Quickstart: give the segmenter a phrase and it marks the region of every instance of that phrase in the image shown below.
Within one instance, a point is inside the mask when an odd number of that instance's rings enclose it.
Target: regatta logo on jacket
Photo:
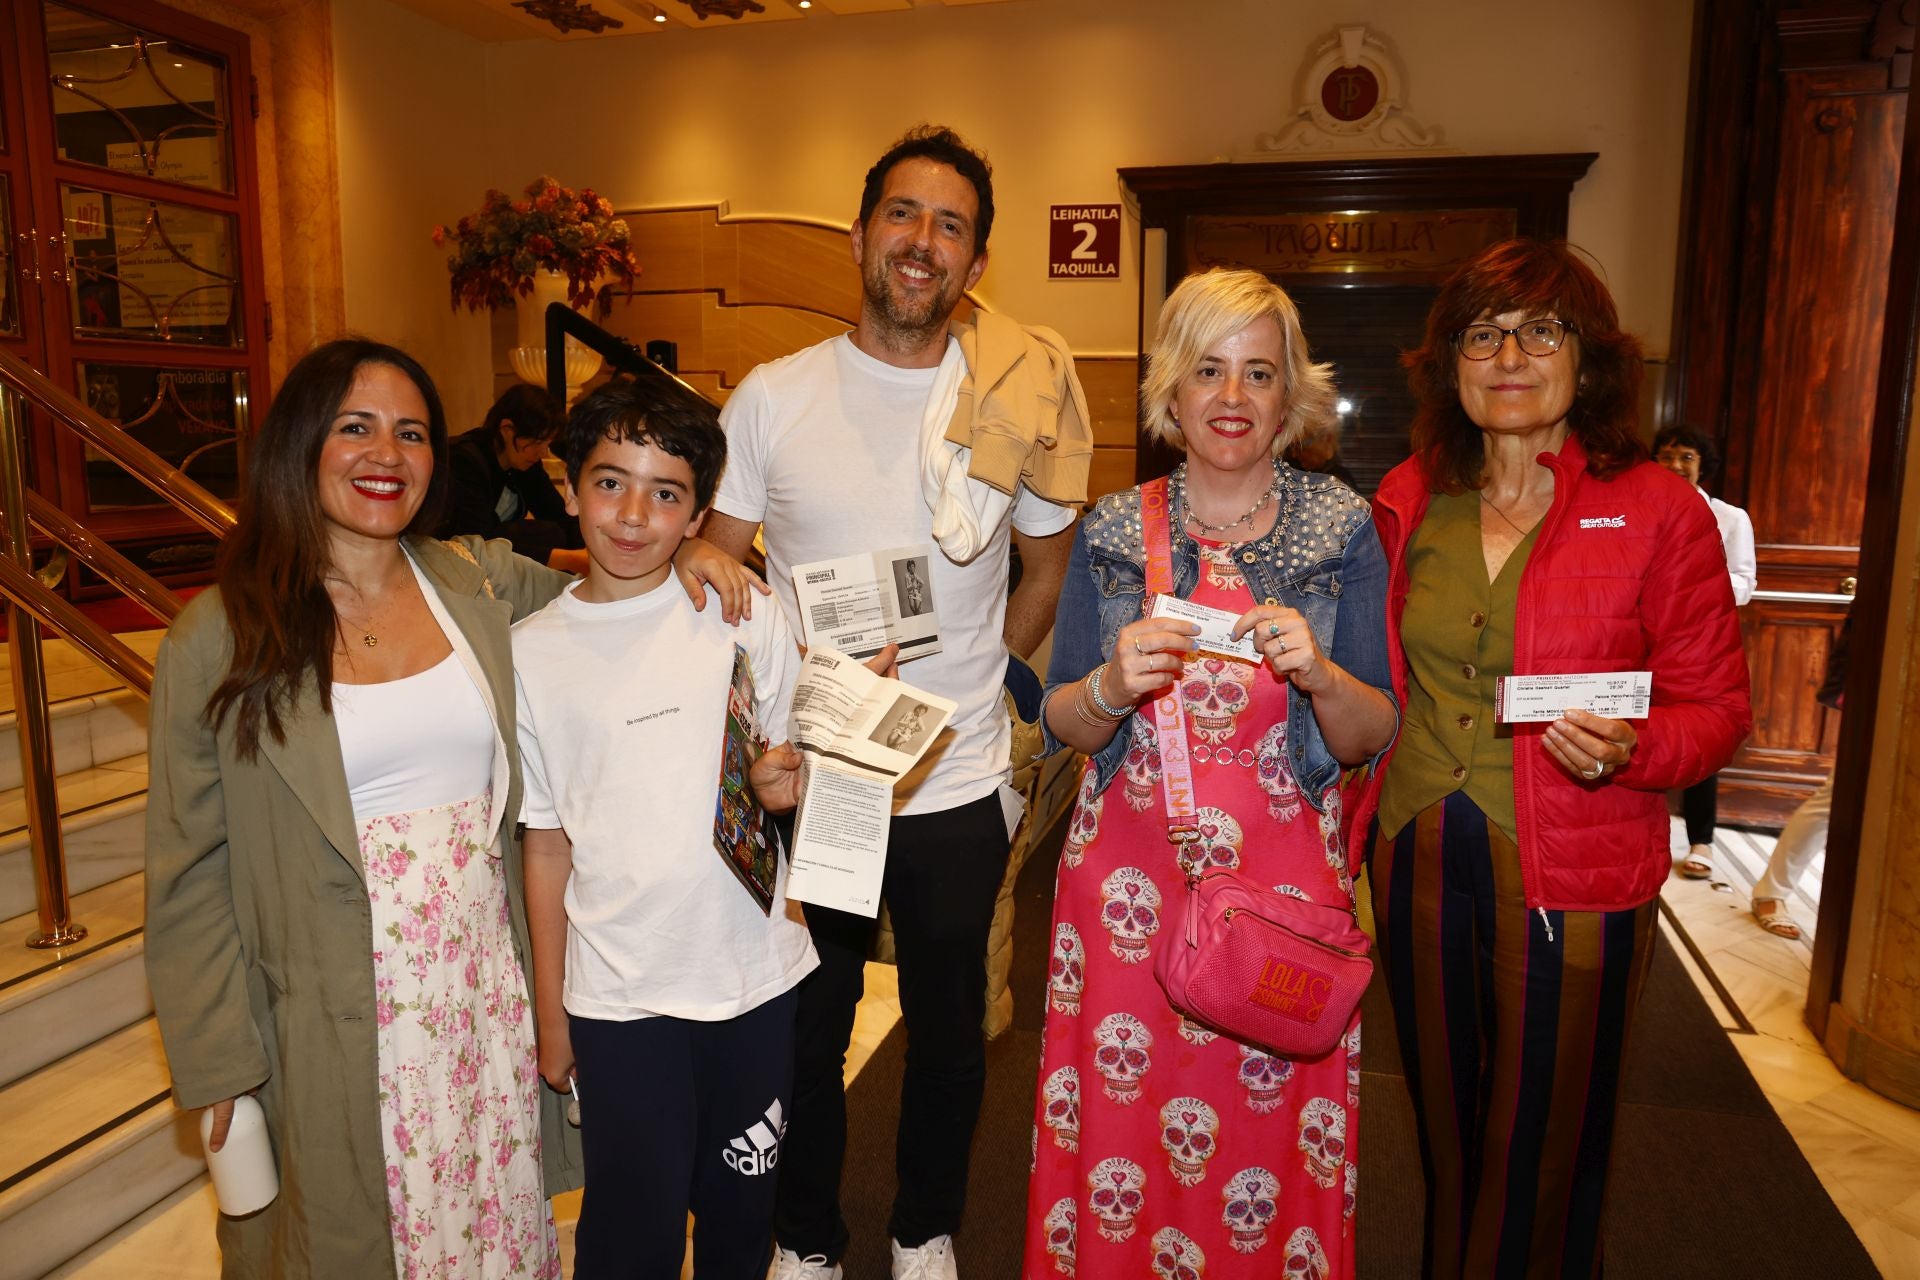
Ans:
[[[1589,517],[1580,519],[1579,526],[1583,529],[1608,528],[1626,528],[1626,519],[1625,514],[1613,516]]]

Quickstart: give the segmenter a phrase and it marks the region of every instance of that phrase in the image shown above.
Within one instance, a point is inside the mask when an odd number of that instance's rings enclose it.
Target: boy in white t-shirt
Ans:
[[[778,745],[753,762],[748,779],[766,808],[788,810],[796,800],[799,756],[784,740],[799,656],[781,610],[764,606],[732,629],[714,608],[697,612],[672,577],[672,555],[699,526],[725,461],[725,441],[711,407],[684,393],[613,382],[575,408],[564,432],[568,513],[577,515],[591,562],[586,576],[514,629],[519,739],[524,761],[525,887],[539,1005],[539,1070],[552,1088],[580,1087],[586,1186],[577,1237],[576,1278],[678,1276],[691,1212],[696,1266],[703,1280],[763,1276],[768,1263],[778,1149],[791,1099],[796,984],[818,963],[806,929],[785,899],[786,864],[780,862],[772,910],[765,915],[714,849],[712,834],[735,645],[751,662],[758,719]]]

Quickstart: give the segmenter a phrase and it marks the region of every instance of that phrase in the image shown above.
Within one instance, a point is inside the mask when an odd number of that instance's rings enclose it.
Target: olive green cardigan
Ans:
[[[202,712],[230,662],[231,638],[217,591],[208,590],[177,618],[159,652],[152,700],[147,850],[146,962],[177,1101],[193,1109],[258,1088],[280,1165],[281,1194],[268,1208],[246,1219],[220,1219],[224,1277],[357,1278],[395,1274],[379,1107],[371,917],[338,734],[311,681],[300,691],[280,743],[266,739],[256,760],[242,761],[236,753],[231,723],[210,730]],[[410,539],[407,546],[483,673],[497,732],[492,821],[504,847],[514,940],[524,965],[529,953],[516,822],[522,795],[509,626],[554,598],[567,578],[512,553],[508,542],[465,538],[460,551],[434,540]],[[565,1123],[560,1095],[538,1085],[541,1092],[544,1160],[549,1195],[580,1184],[579,1139]]]

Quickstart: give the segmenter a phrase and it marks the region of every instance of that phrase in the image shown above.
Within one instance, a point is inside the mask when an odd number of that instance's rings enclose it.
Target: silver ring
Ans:
[[[1277,652],[1279,654],[1284,654],[1288,648],[1286,640],[1282,639],[1278,641]]]
[[[1140,641],[1137,635],[1132,642],[1137,655],[1144,655],[1144,651],[1141,646]]]
[[[1590,780],[1597,780],[1602,776],[1605,771],[1605,764],[1597,761],[1592,770],[1588,771],[1582,771],[1584,777]]]
[[[1268,628],[1269,637],[1275,637],[1279,636],[1281,629],[1280,625],[1276,622],[1270,622]]]

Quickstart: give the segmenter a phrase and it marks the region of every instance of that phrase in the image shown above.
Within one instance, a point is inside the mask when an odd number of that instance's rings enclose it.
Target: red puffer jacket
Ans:
[[[1556,491],[1520,580],[1515,631],[1515,674],[1563,674],[1633,670],[1652,671],[1652,704],[1630,763],[1591,784],[1571,776],[1543,748],[1544,723],[1512,726],[1518,845],[1527,906],[1553,910],[1607,911],[1635,907],[1655,897],[1670,869],[1669,826],[1663,792],[1713,775],[1727,762],[1751,728],[1749,678],[1721,543],[1711,511],[1685,481],[1648,462],[1603,481],[1587,473],[1585,449],[1570,435],[1560,452],[1537,458],[1555,472]],[[1406,706],[1408,668],[1398,629],[1408,593],[1405,552],[1431,497],[1417,457],[1390,471],[1375,497],[1375,520],[1390,566],[1387,629],[1395,692]],[[1376,795],[1368,795],[1354,829],[1364,833]]]

